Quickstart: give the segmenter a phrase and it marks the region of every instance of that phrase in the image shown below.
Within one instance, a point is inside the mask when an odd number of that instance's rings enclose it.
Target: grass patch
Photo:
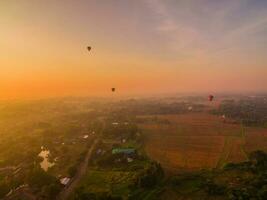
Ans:
[[[84,178],[80,186],[84,186],[88,192],[95,193],[105,192],[112,191],[112,194],[120,196],[128,196],[129,190],[129,186],[133,181],[135,174],[135,172],[116,171],[110,170],[111,171],[104,170],[106,171],[96,170],[91,170]]]

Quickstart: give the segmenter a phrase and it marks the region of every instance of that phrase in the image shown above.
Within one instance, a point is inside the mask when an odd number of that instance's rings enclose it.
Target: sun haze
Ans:
[[[262,92],[266,90],[267,58],[266,54],[267,50],[267,1],[261,0],[168,0],[140,0],[136,1],[114,0],[93,0],[89,1],[83,0],[51,0],[43,1],[29,0],[25,1],[9,0],[0,2],[0,20],[1,24],[0,39],[0,99],[19,98],[34,98],[75,95],[79,96],[96,95],[108,95],[112,87],[116,87],[121,94],[139,94],[193,92]],[[87,47],[91,45],[92,49],[88,51]]]

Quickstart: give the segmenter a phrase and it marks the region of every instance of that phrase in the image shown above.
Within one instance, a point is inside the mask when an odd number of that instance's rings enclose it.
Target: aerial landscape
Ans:
[[[118,0],[61,0],[57,1],[9,0],[0,2],[0,20],[2,24],[0,38],[0,199],[7,200],[261,200],[267,199],[267,39],[267,0],[142,0],[138,1]]]

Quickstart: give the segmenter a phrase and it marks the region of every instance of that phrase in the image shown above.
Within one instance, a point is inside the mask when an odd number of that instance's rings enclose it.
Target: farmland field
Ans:
[[[264,151],[267,151],[267,129],[259,128],[247,128],[247,130],[245,130],[246,134],[245,135],[246,142],[244,146],[245,150],[250,152],[253,151],[260,149]]]
[[[220,117],[205,113],[192,113],[188,114],[174,115],[140,116],[138,118],[145,121],[139,124],[143,131],[144,135],[144,143],[147,154],[155,160],[161,163],[164,168],[168,171],[173,171],[180,170],[187,171],[198,170],[202,168],[220,168],[229,162],[238,162],[247,160],[247,153],[253,150],[266,148],[267,144],[267,131],[262,129],[254,128],[244,128],[239,124],[224,123]]]

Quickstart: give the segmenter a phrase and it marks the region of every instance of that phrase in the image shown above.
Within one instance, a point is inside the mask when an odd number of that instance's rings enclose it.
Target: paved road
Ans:
[[[86,174],[88,166],[89,161],[91,157],[92,153],[95,148],[96,144],[98,143],[98,139],[95,139],[93,143],[88,151],[84,161],[81,164],[79,168],[77,173],[76,174],[73,178],[70,184],[63,189],[57,198],[59,200],[64,200],[68,199],[70,195],[78,185],[84,175]]]

